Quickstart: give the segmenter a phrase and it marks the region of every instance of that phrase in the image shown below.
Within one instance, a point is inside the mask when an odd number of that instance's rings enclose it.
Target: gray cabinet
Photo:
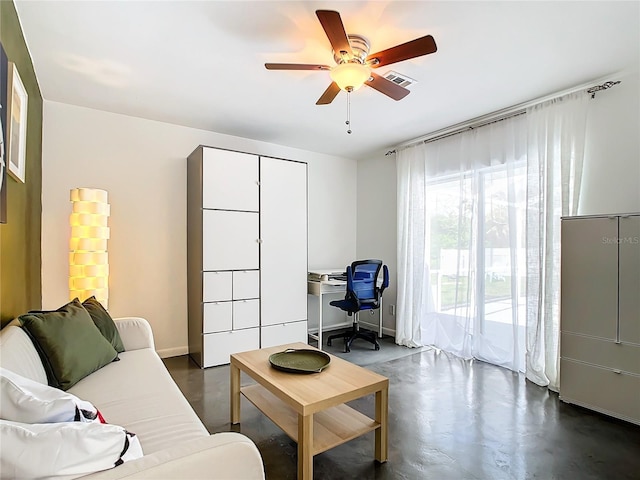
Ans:
[[[640,424],[640,214],[573,217],[562,218],[561,277],[561,295],[560,400],[579,405],[635,423]]]
[[[621,341],[640,345],[640,215],[626,216],[620,218],[619,229],[620,239],[624,242],[619,244],[619,284],[620,288],[619,303],[619,333]]]
[[[307,270],[307,167],[305,163],[199,146],[188,158],[187,180],[188,232],[188,317],[189,353],[199,366],[206,367],[229,363],[229,354],[263,347],[307,340],[306,274]]]

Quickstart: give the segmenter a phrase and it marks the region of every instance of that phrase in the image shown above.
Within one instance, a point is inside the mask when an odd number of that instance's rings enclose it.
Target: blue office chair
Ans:
[[[375,350],[379,350],[380,346],[377,340],[375,332],[359,330],[358,315],[361,310],[374,310],[380,308],[383,291],[389,286],[389,275],[387,267],[381,260],[370,259],[355,261],[350,265],[346,267],[347,285],[345,300],[331,301],[330,305],[337,307],[347,312],[349,316],[354,315],[353,328],[343,333],[328,336],[326,345],[331,346],[332,339],[345,338],[345,352],[350,352],[351,343],[358,337],[374,344]],[[378,277],[382,267],[383,273],[383,281],[378,287]]]

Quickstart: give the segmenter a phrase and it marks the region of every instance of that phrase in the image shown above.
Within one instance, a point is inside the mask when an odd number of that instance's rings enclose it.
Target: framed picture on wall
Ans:
[[[8,90],[10,97],[8,100],[9,112],[8,110],[7,133],[8,171],[16,180],[25,183],[26,155],[27,112],[28,98],[26,90],[14,63],[9,62],[8,75]]]
[[[7,84],[8,74],[8,60],[5,51],[0,43],[0,118],[1,122],[0,129],[0,223],[6,223],[7,217],[7,159],[6,144],[4,140],[6,137],[6,126],[8,118],[7,116],[8,110],[7,106],[8,88]]]

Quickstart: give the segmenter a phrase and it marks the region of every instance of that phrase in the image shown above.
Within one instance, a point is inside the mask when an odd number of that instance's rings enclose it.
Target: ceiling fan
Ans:
[[[327,65],[310,64],[266,63],[265,67],[269,70],[316,70],[329,71],[332,82],[315,104],[320,105],[330,104],[342,89],[349,93],[356,90],[365,84],[397,101],[409,94],[409,90],[373,72],[372,69],[436,52],[437,48],[432,36],[428,35],[373,54],[369,54],[370,44],[364,36],[346,33],[340,15],[337,11],[325,10],[317,10],[316,14],[332,46],[336,65],[332,67]]]

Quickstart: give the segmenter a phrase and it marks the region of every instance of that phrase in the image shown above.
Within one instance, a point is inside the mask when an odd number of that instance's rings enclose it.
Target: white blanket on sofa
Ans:
[[[155,350],[151,328],[146,320],[138,318],[114,319],[126,350],[119,355],[121,360],[109,364],[81,380],[71,388],[68,392],[94,404],[100,411],[108,423],[119,425],[138,435],[145,456],[111,469],[89,475],[83,478],[214,478],[229,480],[265,479],[261,456],[254,443],[243,435],[229,432],[210,435],[174,382]],[[20,375],[47,384],[46,375],[38,354],[27,334],[14,324],[0,330],[0,365]]]

